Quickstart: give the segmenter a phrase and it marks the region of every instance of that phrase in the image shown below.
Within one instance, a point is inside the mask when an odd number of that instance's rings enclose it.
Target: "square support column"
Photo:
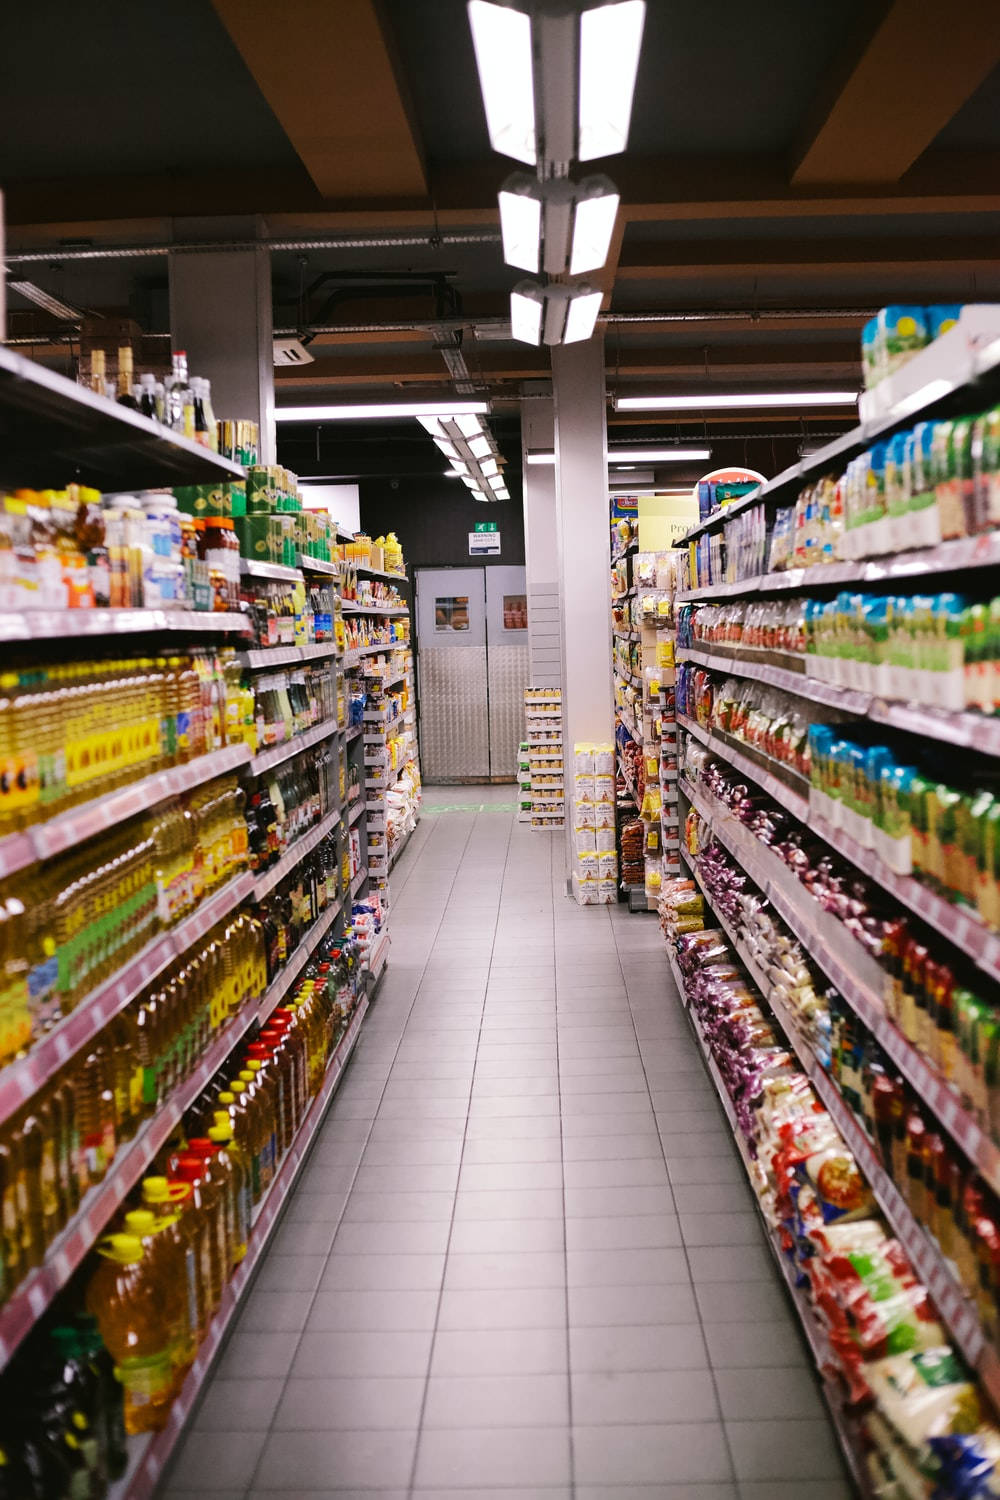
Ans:
[[[607,742],[613,738],[614,729],[606,401],[603,338],[598,336],[587,342],[552,348],[555,423],[556,497],[563,674],[562,678],[564,763],[567,767],[567,858],[572,846],[572,786],[569,772],[574,742]]]
[[[187,351],[189,373],[211,379],[213,409],[218,417],[256,420],[259,430],[259,458],[262,463],[276,462],[274,406],[273,334],[270,254],[265,246],[247,249],[176,253],[169,256],[169,290],[172,348]]]
[[[539,451],[551,452],[554,447],[554,406],[550,382],[531,382],[521,388],[522,475],[530,669],[530,681],[533,685],[557,687],[561,684],[561,646],[555,464],[536,465],[528,463],[528,454]]]

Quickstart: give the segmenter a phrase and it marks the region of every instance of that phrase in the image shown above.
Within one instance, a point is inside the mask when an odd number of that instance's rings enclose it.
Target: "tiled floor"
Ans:
[[[277,1493],[309,1500],[753,1500],[845,1500],[850,1494],[792,1316],[777,1282],[726,1126],[677,1002],[655,919],[577,907],[564,895],[561,835],[542,835],[514,822],[509,787],[428,790],[424,818],[394,874],[391,961],[349,1071],[167,1486],[170,1499],[256,1500]]]

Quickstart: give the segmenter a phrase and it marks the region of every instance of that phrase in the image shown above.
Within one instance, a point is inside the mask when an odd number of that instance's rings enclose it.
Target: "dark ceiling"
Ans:
[[[0,70],[5,122],[0,141],[0,185],[6,189],[9,247],[52,252],[19,273],[80,308],[132,314],[150,334],[168,334],[167,253],[145,260],[68,260],[66,245],[163,244],[196,236],[417,235],[422,243],[351,251],[330,246],[273,255],[274,325],[312,336],[313,365],[278,373],[278,403],[365,399],[448,387],[439,320],[447,313],[474,384],[494,402],[495,424],[510,459],[518,454],[517,396],[522,382],[547,377],[547,353],[513,343],[504,324],[508,290],[521,275],[503,265],[499,243],[441,244],[439,234],[496,235],[496,189],[513,164],[490,152],[463,0],[171,0],[171,4],[37,2],[0,11]],[[859,382],[859,326],[883,302],[1000,299],[1000,14],[995,0],[720,0],[704,5],[650,0],[627,154],[603,165],[623,191],[619,232],[602,282],[610,390],[853,386]],[[290,466],[321,474],[439,472],[435,450],[407,424],[392,430],[285,430],[281,448]],[[782,467],[803,440],[843,427],[849,416],[817,410],[794,418],[622,422],[611,413],[613,439],[708,435],[721,458],[757,452],[760,467]],[[67,365],[75,332],[11,295],[11,330],[37,357]]]

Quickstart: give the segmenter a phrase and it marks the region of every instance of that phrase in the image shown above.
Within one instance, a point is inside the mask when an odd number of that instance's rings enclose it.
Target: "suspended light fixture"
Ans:
[[[842,391],[761,392],[747,391],[737,393],[704,392],[696,395],[658,395],[617,397],[615,401],[616,410],[670,410],[804,408],[857,404],[858,391]]]
[[[280,407],[274,412],[278,422],[307,422],[311,421],[392,419],[405,417],[434,418],[445,416],[478,422],[478,417],[468,414],[489,412],[489,405],[484,401],[460,401],[448,403],[438,401],[365,404],[334,404]]]
[[[603,294],[586,284],[572,285],[557,284],[545,286],[531,282],[521,282],[511,291],[511,324],[513,338],[537,345],[543,342],[551,346],[588,340],[593,333]]]
[[[548,275],[581,274],[601,269],[607,260],[620,198],[615,186],[604,174],[595,174],[576,185],[566,177],[542,183],[525,173],[515,173],[506,179],[498,194],[504,259],[507,264],[537,274],[542,268]]]
[[[564,176],[571,160],[591,160],[622,152],[626,146],[646,8],[645,0],[619,0],[585,7],[520,9],[488,0],[469,0],[468,11],[490,140],[495,151],[542,170],[543,177]]]
[[[501,470],[502,459],[488,430],[475,412],[460,410],[454,414],[443,411],[434,415],[417,414],[417,418],[432,437],[435,446],[451,460],[452,468],[446,472],[445,477],[460,479],[470,491],[472,498],[488,502],[497,497],[502,489],[504,498],[509,498]]]

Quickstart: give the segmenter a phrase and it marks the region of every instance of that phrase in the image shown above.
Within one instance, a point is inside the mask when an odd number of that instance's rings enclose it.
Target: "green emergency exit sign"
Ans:
[[[474,531],[478,533],[492,533],[498,531],[498,524],[495,522],[478,522],[474,524]]]

